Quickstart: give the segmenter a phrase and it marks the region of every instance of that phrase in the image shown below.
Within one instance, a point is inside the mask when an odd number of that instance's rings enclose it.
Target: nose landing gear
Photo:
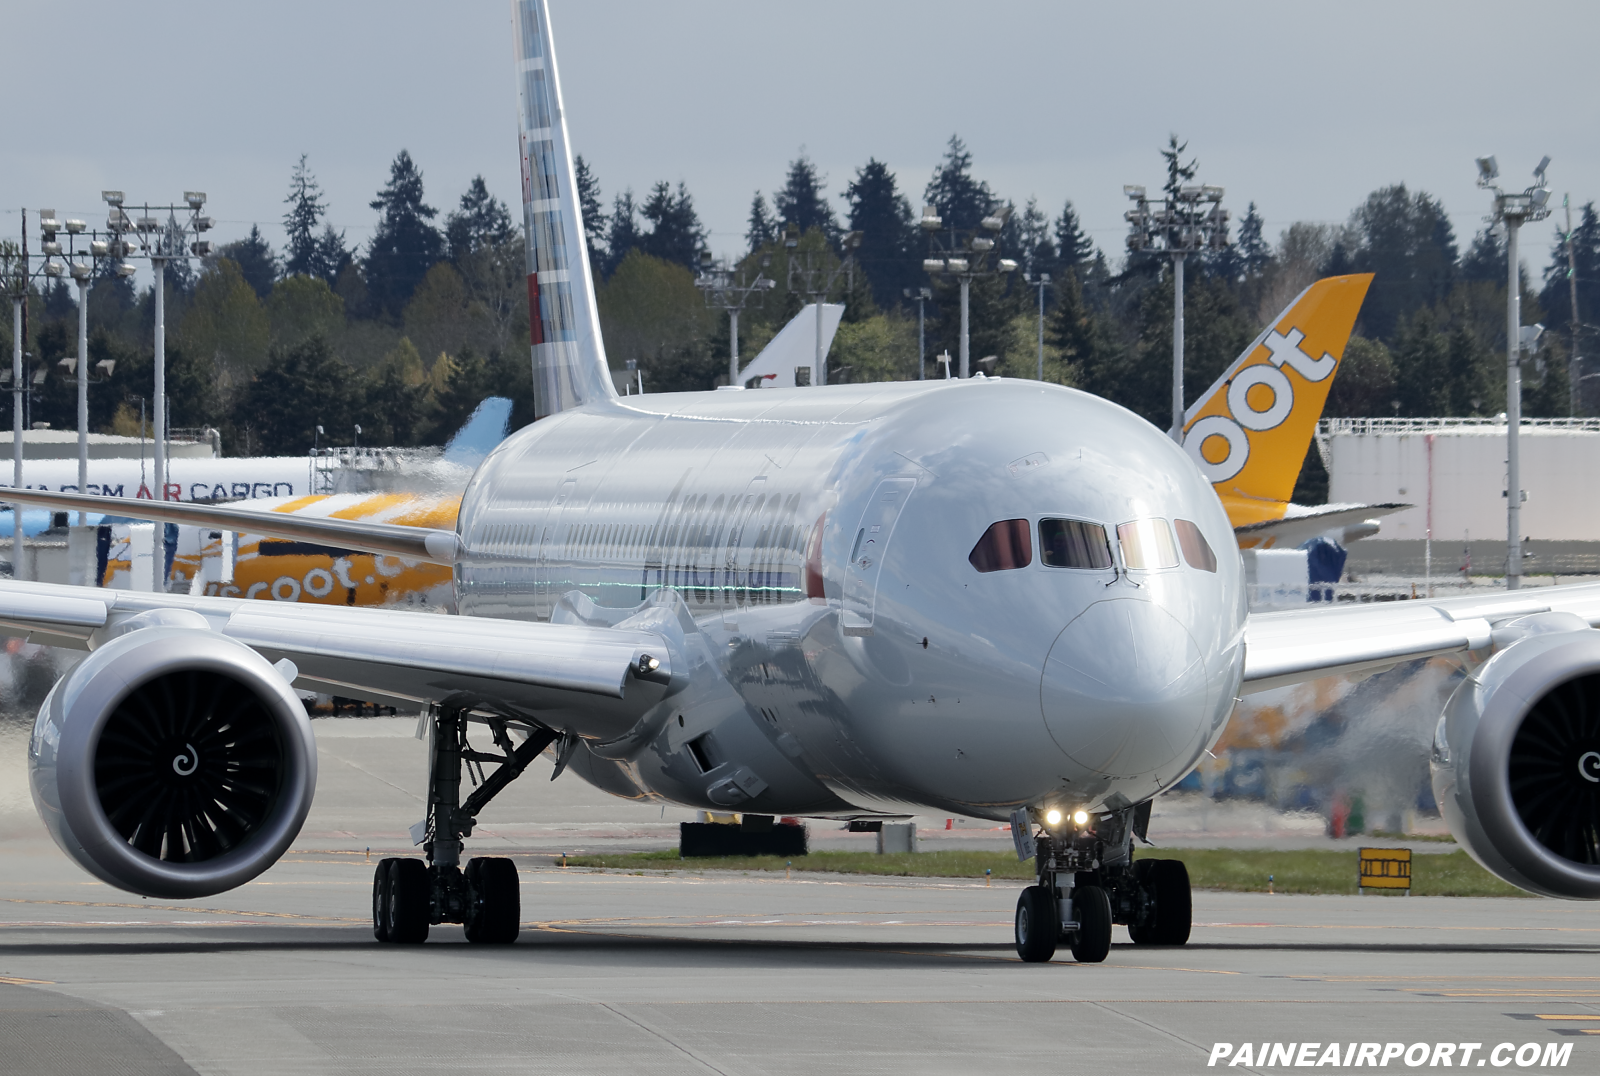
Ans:
[[[1132,838],[1135,827],[1149,815],[1137,807],[1094,815],[1088,824],[1055,831],[1041,826],[1037,833],[1029,812],[1019,811],[1012,818],[1019,854],[1034,854],[1039,882],[1022,890],[1016,910],[1015,935],[1018,956],[1025,962],[1049,962],[1060,944],[1069,945],[1075,960],[1089,964],[1104,961],[1109,953],[1113,923],[1126,925],[1135,945],[1183,945],[1189,938],[1192,911],[1190,885],[1185,865],[1177,860],[1132,860]]]
[[[474,857],[459,867],[464,838],[470,835],[477,816],[486,804],[559,735],[544,728],[533,733],[519,746],[513,747],[505,721],[487,718],[501,755],[473,751],[466,741],[466,711],[450,707],[433,711],[433,751],[430,761],[428,818],[417,829],[427,860],[390,857],[379,862],[374,875],[373,902],[374,936],[382,943],[417,944],[426,940],[431,923],[461,922],[469,943],[508,944],[515,941],[520,923],[520,895],[516,867],[509,858]],[[461,764],[492,762],[498,765],[462,804],[459,799]]]

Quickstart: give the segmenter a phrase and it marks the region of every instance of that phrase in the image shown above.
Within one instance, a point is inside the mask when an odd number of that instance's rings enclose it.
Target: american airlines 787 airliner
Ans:
[[[544,0],[515,0],[535,382],[545,417],[504,441],[475,472],[453,532],[145,500],[125,513],[449,564],[460,616],[13,583],[0,585],[0,626],[35,640],[89,651],[42,703],[29,749],[35,803],[62,849],[98,878],[136,893],[183,898],[223,892],[267,870],[297,834],[315,790],[315,741],[293,687],[425,706],[432,727],[428,814],[412,830],[426,857],[385,859],[374,877],[374,931],[382,942],[420,942],[434,923],[461,922],[472,942],[511,942],[521,917],[516,872],[507,859],[461,857],[477,812],[542,750],[614,793],[755,814],[874,818],[933,808],[1006,821],[1039,877],[1018,899],[1015,942],[1023,960],[1048,960],[1063,941],[1079,960],[1104,960],[1116,921],[1139,943],[1180,944],[1189,936],[1189,882],[1179,862],[1132,857],[1153,799],[1192,769],[1246,691],[1450,653],[1474,668],[1440,720],[1432,757],[1439,800],[1458,839],[1500,877],[1549,896],[1600,897],[1600,586],[1247,617],[1239,551],[1213,484],[1184,449],[1123,408],[1068,388],[997,379],[616,397],[605,371]],[[1279,386],[1332,363],[1284,324]],[[3,499],[71,510],[104,497],[0,490]],[[463,797],[462,761],[499,766]],[[1252,412],[1276,405],[1241,394]]]

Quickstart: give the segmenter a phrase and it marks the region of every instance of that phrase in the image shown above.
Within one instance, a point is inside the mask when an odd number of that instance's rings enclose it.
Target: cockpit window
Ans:
[[[1064,519],[1042,519],[1040,525],[1041,557],[1046,566],[1085,569],[1107,569],[1113,565],[1105,529],[1100,524]]]
[[[1164,519],[1148,518],[1122,524],[1117,527],[1117,536],[1122,549],[1124,565],[1131,570],[1145,570],[1178,567],[1178,552],[1173,540],[1171,531]]]
[[[969,554],[969,561],[976,570],[982,573],[1027,567],[1032,561],[1032,546],[1029,521],[1024,518],[995,522],[988,528]]]
[[[1193,568],[1214,573],[1217,569],[1217,558],[1196,524],[1185,519],[1176,519],[1174,523],[1184,560]]]

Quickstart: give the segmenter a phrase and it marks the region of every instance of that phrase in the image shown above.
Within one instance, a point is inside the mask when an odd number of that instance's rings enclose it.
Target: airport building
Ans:
[[[1430,538],[1433,578],[1447,578],[1469,565],[1472,575],[1503,575],[1506,544],[1506,422],[1500,418],[1341,418],[1321,420],[1316,441],[1329,478],[1329,503],[1407,503],[1414,507],[1383,517],[1378,535],[1350,545],[1346,572],[1423,577]],[[1520,435],[1526,575],[1600,574],[1600,419],[1540,419],[1522,419]]]

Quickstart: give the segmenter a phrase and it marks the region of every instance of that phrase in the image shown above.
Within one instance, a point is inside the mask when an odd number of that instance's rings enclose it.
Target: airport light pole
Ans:
[[[1044,322],[1045,304],[1044,293],[1051,283],[1051,276],[1047,273],[1041,273],[1037,279],[1031,279],[1028,274],[1024,274],[1024,280],[1037,288],[1039,293],[1038,316],[1038,351],[1037,380],[1044,381]]]
[[[932,298],[932,290],[926,287],[920,287],[914,290],[910,288],[903,289],[903,296],[908,299],[916,299],[918,311],[918,329],[919,367],[918,380],[925,380],[925,302]]]
[[[1520,319],[1520,279],[1518,259],[1518,231],[1522,224],[1546,219],[1550,214],[1548,203],[1551,193],[1545,182],[1545,172],[1551,158],[1545,156],[1532,172],[1536,183],[1519,193],[1506,193],[1494,182],[1499,176],[1496,158],[1492,155],[1478,158],[1478,187],[1494,191],[1492,221],[1504,224],[1508,267],[1507,342],[1507,546],[1506,585],[1508,590],[1521,589],[1522,555],[1520,528],[1520,505],[1525,496],[1520,486],[1519,438],[1521,414],[1520,354],[1523,347],[1537,340],[1537,331],[1526,338]]]
[[[1155,200],[1146,197],[1146,187],[1126,184],[1123,192],[1136,205],[1124,214],[1131,227],[1126,246],[1130,253],[1166,253],[1172,257],[1174,286],[1173,368],[1171,438],[1182,444],[1185,411],[1184,392],[1184,269],[1187,255],[1226,249],[1229,213],[1220,206],[1225,188],[1209,185],[1186,185],[1167,188],[1163,197]]]
[[[847,290],[853,290],[854,282],[855,253],[862,241],[862,231],[850,231],[842,242],[843,255],[830,270],[826,259],[811,251],[805,252],[803,268],[797,258],[800,233],[798,225],[790,221],[784,233],[784,244],[789,253],[787,261],[787,280],[789,290],[803,292],[816,306],[816,339],[812,383],[821,386],[827,385],[826,352],[824,345],[824,324],[823,303],[841,274],[847,277]]]
[[[1006,206],[983,217],[977,229],[946,229],[936,206],[924,206],[919,225],[929,237],[929,252],[922,264],[924,271],[933,276],[943,273],[955,278],[959,285],[960,334],[959,341],[959,377],[970,377],[970,286],[973,280],[1004,275],[1016,271],[1018,264],[1014,259],[998,257],[991,268],[989,259],[996,249],[996,238],[1010,216],[1011,208]]]
[[[709,248],[700,251],[700,267],[695,283],[703,292],[708,307],[725,310],[729,316],[730,334],[729,385],[739,385],[739,347],[738,324],[740,311],[750,295],[776,287],[776,281],[764,276],[771,263],[771,253],[761,255],[757,278],[746,285],[744,269],[739,270],[737,283],[734,282],[733,270],[726,260],[714,261]]]
[[[141,205],[139,217],[129,218],[122,191],[102,191],[102,198],[110,208],[108,227],[111,234],[112,255],[121,261],[137,253],[149,260],[153,275],[154,341],[153,443],[154,499],[165,500],[167,484],[167,399],[165,389],[165,326],[164,279],[166,263],[174,259],[209,255],[212,244],[199,237],[215,225],[212,218],[200,215],[207,198],[204,192],[185,191],[183,205]]]

